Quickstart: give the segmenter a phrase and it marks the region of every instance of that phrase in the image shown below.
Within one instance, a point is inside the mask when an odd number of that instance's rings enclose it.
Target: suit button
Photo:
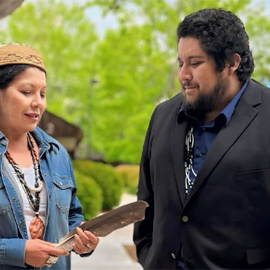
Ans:
[[[189,219],[188,216],[182,216],[182,221],[184,222],[188,222]]]
[[[174,259],[176,259],[176,255],[173,253],[171,253],[171,257]]]

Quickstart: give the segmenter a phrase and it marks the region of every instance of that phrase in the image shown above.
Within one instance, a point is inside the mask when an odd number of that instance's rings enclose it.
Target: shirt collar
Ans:
[[[227,126],[231,118],[237,104],[240,98],[244,92],[247,87],[248,83],[248,79],[243,85],[240,90],[235,96],[227,105],[219,114],[216,118],[215,120],[221,119],[224,121],[223,119],[225,118],[225,125]],[[184,104],[182,104],[178,114],[178,123],[182,122],[182,121],[188,117],[190,118],[194,118],[186,113],[184,109]]]

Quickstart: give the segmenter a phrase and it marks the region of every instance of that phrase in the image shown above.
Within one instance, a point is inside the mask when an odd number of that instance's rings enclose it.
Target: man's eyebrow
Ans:
[[[204,56],[198,55],[191,55],[193,56],[190,56],[189,55],[188,60],[190,60],[194,58],[204,58]],[[178,61],[183,61],[179,58],[178,56]]]

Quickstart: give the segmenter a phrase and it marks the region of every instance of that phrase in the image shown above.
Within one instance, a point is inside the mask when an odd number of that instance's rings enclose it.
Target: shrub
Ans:
[[[110,210],[114,207],[119,205],[121,197],[123,190],[123,181],[121,177],[117,174],[112,166],[98,162],[95,162],[87,160],[73,160],[73,165],[77,170],[86,175],[92,177],[101,188],[103,197],[103,201],[102,208],[104,210]]]
[[[78,170],[74,169],[74,175],[76,180],[77,188],[77,196],[82,206],[84,217],[87,220],[92,218],[96,216],[101,212],[102,208],[102,204],[103,200],[101,188],[98,185],[92,178],[81,173]]]
[[[129,193],[135,195],[136,195],[137,191],[138,182],[139,176],[139,165],[120,165],[116,167],[115,168],[116,172],[123,178],[125,190]]]

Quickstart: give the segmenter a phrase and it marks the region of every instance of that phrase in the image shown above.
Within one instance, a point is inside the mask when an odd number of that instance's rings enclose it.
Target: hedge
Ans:
[[[73,160],[73,167],[80,172],[94,179],[101,189],[103,197],[102,210],[110,210],[119,205],[121,197],[123,190],[123,181],[121,177],[117,174],[112,166],[107,164],[86,160]]]
[[[123,178],[125,190],[126,191],[131,194],[136,195],[137,191],[138,182],[139,176],[139,165],[120,165],[115,167],[116,172]]]
[[[102,208],[103,197],[102,196],[102,191],[98,184],[92,178],[81,173],[78,170],[74,169],[74,175],[76,180],[77,190],[77,196],[82,206],[84,217],[87,220],[92,218],[96,216],[101,212]]]

